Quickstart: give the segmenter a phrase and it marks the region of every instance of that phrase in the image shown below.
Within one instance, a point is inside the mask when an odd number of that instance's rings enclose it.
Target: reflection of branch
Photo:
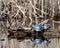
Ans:
[[[60,23],[60,21],[57,21],[51,20],[55,23]]]

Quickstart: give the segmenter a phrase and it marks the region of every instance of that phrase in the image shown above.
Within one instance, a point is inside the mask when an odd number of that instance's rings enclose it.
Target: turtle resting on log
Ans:
[[[8,39],[15,38],[19,41],[21,41],[25,39],[31,39],[32,40],[34,44],[38,44],[42,42],[46,41],[47,44],[49,41],[49,39],[56,38],[60,38],[60,33],[58,32],[48,31],[50,28],[50,24],[47,23],[43,25],[43,26],[39,24],[36,24],[32,26],[32,30],[27,30],[19,29],[13,30],[15,29],[9,29],[8,31],[9,33],[8,38],[10,38]]]

